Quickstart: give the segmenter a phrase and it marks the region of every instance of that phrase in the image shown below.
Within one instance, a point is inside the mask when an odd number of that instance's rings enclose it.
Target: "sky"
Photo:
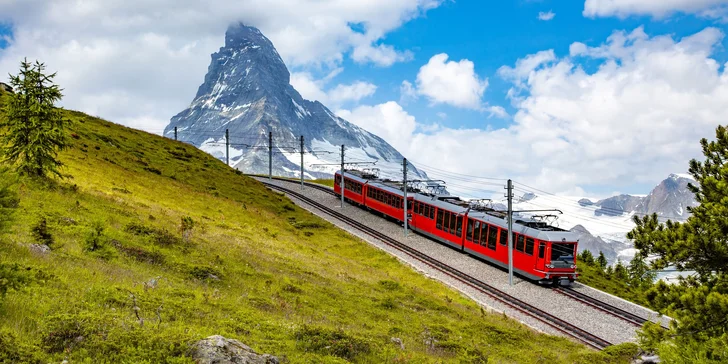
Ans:
[[[602,197],[618,193],[645,194],[671,173],[686,173],[690,158],[701,158],[699,139],[714,137],[714,130],[728,115],[727,40],[728,0],[507,0],[503,1],[425,0],[287,0],[218,2],[213,3],[197,0],[0,0],[0,76],[16,72],[23,57],[44,61],[64,90],[62,105],[118,123],[160,134],[172,116],[189,106],[207,70],[211,54],[224,44],[224,31],[230,23],[239,21],[258,27],[272,41],[291,71],[291,82],[306,99],[319,100],[342,117],[384,138],[414,163],[469,176],[508,178],[557,194]]]

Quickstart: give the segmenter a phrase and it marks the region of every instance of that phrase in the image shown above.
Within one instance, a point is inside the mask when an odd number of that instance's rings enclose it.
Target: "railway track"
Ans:
[[[649,320],[640,316],[617,307],[575,290],[572,288],[557,287],[552,290],[593,308],[613,316],[640,327]]]
[[[291,189],[279,186],[266,181],[260,181],[265,185],[270,188],[287,194],[308,204],[318,209],[334,218],[350,225],[360,231],[381,241],[389,246],[474,289],[528,316],[532,317],[561,332],[583,343],[596,349],[601,350],[612,344],[608,341],[586,331],[568,322],[535,307],[492,286],[446,264],[398,241],[349,217]],[[324,186],[319,186],[328,191],[332,191]]]
[[[570,288],[558,287],[553,289],[559,293],[588,306],[639,327],[649,320],[630,312],[624,310],[595,298],[582,293]],[[333,189],[325,186],[309,182],[305,182],[306,186],[319,190],[331,195],[335,195]],[[283,178],[273,177],[273,179],[292,183],[296,183],[296,181]],[[666,328],[663,324],[663,328]]]

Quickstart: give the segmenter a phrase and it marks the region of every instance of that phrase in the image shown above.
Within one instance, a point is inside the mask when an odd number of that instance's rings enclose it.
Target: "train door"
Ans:
[[[546,252],[546,242],[542,241],[539,241],[537,254],[536,257],[536,264],[535,268],[538,270],[545,270]]]

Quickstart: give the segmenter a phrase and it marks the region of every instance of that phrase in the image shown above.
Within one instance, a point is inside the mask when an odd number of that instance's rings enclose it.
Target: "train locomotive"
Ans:
[[[433,192],[407,187],[408,225],[413,231],[500,267],[508,269],[508,251],[507,244],[508,226],[505,212],[468,202],[450,194]],[[513,219],[513,272],[529,280],[542,284],[568,285],[577,278],[576,266],[577,238],[576,234],[550,225],[542,221]],[[352,203],[376,212],[399,222],[404,222],[404,195],[402,183],[379,179],[375,175],[356,170],[345,170],[344,175],[344,198]],[[341,173],[337,172],[335,176],[334,191],[337,196],[341,197]]]

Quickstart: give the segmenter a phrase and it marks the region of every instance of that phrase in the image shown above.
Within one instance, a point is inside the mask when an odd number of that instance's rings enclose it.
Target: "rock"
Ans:
[[[48,253],[51,250],[49,246],[44,244],[31,244],[29,247],[30,250],[35,253],[44,254]]]
[[[72,218],[68,217],[61,217],[60,220],[63,224],[68,225],[77,225],[77,221]]]
[[[650,354],[644,354],[646,355],[642,355],[637,359],[632,362],[635,364],[653,364],[660,363],[661,361],[658,355]]]
[[[594,202],[586,198],[581,198],[583,199],[578,200],[578,204],[582,206],[589,206],[594,205]]]
[[[405,347],[402,340],[399,338],[392,337],[390,340],[391,340],[391,342],[397,345],[403,350],[405,349]]]
[[[278,364],[279,361],[277,357],[267,354],[258,354],[249,347],[238,340],[228,339],[219,335],[214,335],[199,341],[192,346],[191,353],[193,359],[198,364]]]

